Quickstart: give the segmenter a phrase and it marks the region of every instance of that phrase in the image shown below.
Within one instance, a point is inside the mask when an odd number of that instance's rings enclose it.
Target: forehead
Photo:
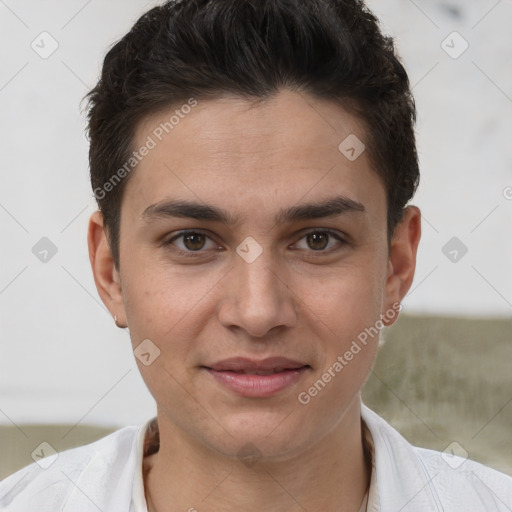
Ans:
[[[123,213],[129,215],[131,221],[139,222],[147,207],[166,199],[184,199],[218,205],[245,219],[256,213],[260,219],[267,213],[273,216],[284,207],[305,201],[312,202],[340,194],[368,206],[368,215],[386,217],[385,192],[380,179],[371,167],[363,145],[366,138],[363,122],[337,104],[301,93],[283,91],[273,98],[254,104],[247,100],[228,96],[213,100],[191,102],[175,105],[145,119],[138,125],[133,146],[135,150],[151,146],[133,172],[124,194]]]

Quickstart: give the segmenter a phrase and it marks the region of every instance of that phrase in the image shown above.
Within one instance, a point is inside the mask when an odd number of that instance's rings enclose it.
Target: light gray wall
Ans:
[[[1,173],[0,205],[1,253],[0,280],[0,423],[46,422],[97,423],[115,426],[141,422],[155,412],[154,404],[135,366],[127,331],[118,330],[96,292],[87,255],[86,236],[87,219],[96,208],[88,180],[87,143],[84,135],[85,117],[80,111],[80,99],[95,84],[106,49],[130,28],[139,15],[155,3],[132,0],[74,1],[7,0],[0,2],[0,102],[2,121],[0,125]],[[465,316],[512,316],[512,161],[512,80],[510,30],[512,3],[504,1],[464,0],[451,1],[373,0],[369,3],[381,19],[386,32],[394,35],[412,82],[418,109],[418,145],[422,174],[420,187],[414,202],[423,212],[423,234],[419,249],[416,277],[404,304],[404,312]],[[46,236],[58,250],[45,264],[33,254],[33,247]],[[451,262],[442,249],[455,236],[469,251],[456,262]],[[465,42],[454,31],[469,43],[467,50],[455,59]],[[45,55],[57,42],[58,47],[50,56]]]

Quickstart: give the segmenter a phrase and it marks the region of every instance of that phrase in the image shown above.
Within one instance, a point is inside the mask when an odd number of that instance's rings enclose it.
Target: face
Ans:
[[[249,442],[269,457],[284,458],[300,453],[337,429],[347,412],[358,410],[360,390],[369,373],[377,351],[378,337],[361,334],[379,323],[399,301],[411,283],[414,261],[399,260],[397,243],[395,268],[402,268],[403,275],[394,275],[387,244],[385,188],[363,151],[355,160],[337,148],[351,133],[365,142],[363,124],[338,105],[286,90],[279,95],[256,106],[234,97],[198,102],[160,141],[154,130],[170,119],[175,107],[146,119],[138,127],[134,147],[142,147],[151,138],[156,143],[135,169],[124,192],[121,212],[120,249],[119,302],[106,299],[111,311],[128,324],[134,351],[146,339],[147,365],[137,360],[142,375],[157,404],[160,424],[166,423],[203,445],[230,456]],[[221,361],[238,357],[258,361],[273,357],[288,358],[274,365],[275,376],[258,376],[255,368],[240,376],[236,362],[223,367]]]

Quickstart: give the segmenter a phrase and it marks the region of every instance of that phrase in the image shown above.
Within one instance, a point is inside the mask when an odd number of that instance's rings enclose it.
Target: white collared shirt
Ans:
[[[472,461],[413,446],[409,443],[381,417],[362,404],[361,415],[371,435],[367,438],[373,442],[372,469],[366,512],[508,512],[512,511],[512,477]],[[9,512],[147,512],[142,471],[146,433],[154,418],[141,425],[125,427],[93,443],[61,452],[46,469],[40,466],[43,460],[25,467],[0,482],[0,511]]]

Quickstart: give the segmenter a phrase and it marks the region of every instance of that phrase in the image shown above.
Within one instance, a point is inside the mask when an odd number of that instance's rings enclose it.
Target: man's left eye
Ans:
[[[330,231],[323,231],[318,230],[312,231],[303,236],[300,240],[305,240],[307,247],[300,247],[296,243],[296,247],[303,249],[310,249],[314,251],[322,251],[326,249],[330,249],[337,244],[330,243],[334,239],[342,243],[342,244],[346,242],[338,235],[334,232]]]

